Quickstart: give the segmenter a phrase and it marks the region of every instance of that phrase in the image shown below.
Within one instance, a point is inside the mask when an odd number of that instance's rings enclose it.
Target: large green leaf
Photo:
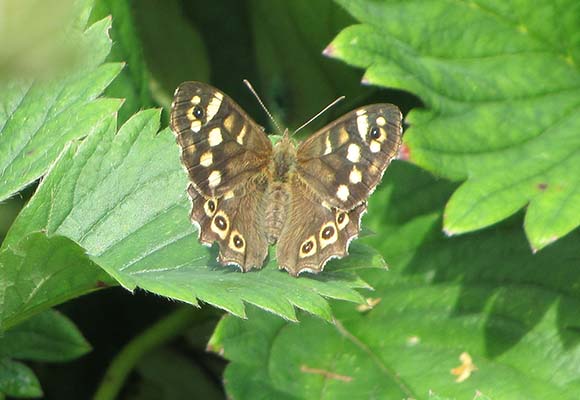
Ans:
[[[332,317],[325,297],[361,302],[363,297],[354,289],[369,287],[356,273],[359,269],[383,267],[383,261],[376,251],[362,244],[352,245],[350,258],[330,263],[322,275],[297,279],[277,270],[275,261],[271,260],[263,270],[244,274],[218,265],[216,249],[209,250],[197,243],[197,234],[188,219],[190,204],[186,194],[187,178],[180,164],[178,148],[169,129],[159,132],[159,110],[146,110],[132,117],[117,133],[113,119],[106,128],[96,131],[78,146],[71,146],[43,181],[34,197],[17,218],[4,243],[6,250],[20,248],[19,241],[35,232],[45,232],[48,236],[61,235],[72,239],[85,250],[93,262],[99,265],[125,287],[131,290],[138,286],[152,292],[194,304],[201,300],[241,316],[245,315],[244,302],[254,304],[291,320],[296,320],[294,306],[327,319]],[[96,281],[92,269],[79,269],[66,263],[67,275],[75,273],[81,285],[67,285],[65,299],[88,288],[85,283]],[[41,278],[46,270],[42,259],[25,266]],[[20,308],[36,300],[37,291],[20,289],[24,301]]]
[[[370,224],[378,236],[368,239],[380,247],[390,266],[389,274],[364,273],[375,288],[372,297],[378,304],[366,311],[344,302],[333,303],[336,320],[333,325],[303,315],[300,324],[290,324],[254,309],[247,321],[224,317],[209,345],[232,361],[225,374],[226,387],[230,396],[237,399],[254,398],[256,393],[268,393],[269,397],[298,399],[317,398],[405,398],[428,399],[430,391],[445,398],[476,398],[478,392],[492,399],[576,399],[580,388],[577,366],[580,362],[580,317],[577,312],[580,305],[580,274],[577,267],[579,234],[575,233],[535,256],[530,253],[518,220],[505,222],[496,228],[464,237],[447,238],[440,231],[442,216],[439,209],[455,186],[444,181],[437,181],[412,166],[395,163],[390,170],[389,180],[371,199],[370,208],[376,210]],[[464,351],[470,355],[477,370],[459,384],[450,370],[461,365],[459,358]]]
[[[120,105],[120,100],[96,99],[121,70],[121,64],[101,64],[110,50],[111,43],[107,33],[111,23],[110,19],[104,19],[94,24],[86,30],[82,38],[85,44],[91,49],[83,58],[84,64],[67,77],[46,82],[42,81],[18,80],[0,81],[0,91],[2,95],[0,99],[0,201],[7,198],[44,174],[70,140],[87,136],[99,125],[100,121],[116,112]]]
[[[537,251],[580,225],[580,126],[580,3],[574,0],[558,0],[497,2],[492,0],[453,2],[442,0],[423,2],[360,0],[336,0],[361,22],[341,32],[328,48],[328,53],[349,63],[366,69],[364,80],[372,84],[405,89],[421,96],[428,109],[413,111],[407,119],[411,126],[406,137],[411,160],[436,173],[455,180],[467,180],[453,195],[446,207],[444,228],[448,235],[470,231],[485,227],[502,220],[528,205],[524,227],[532,248]]]

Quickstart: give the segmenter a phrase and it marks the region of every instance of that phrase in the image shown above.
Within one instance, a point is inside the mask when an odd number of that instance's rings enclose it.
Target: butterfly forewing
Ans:
[[[221,196],[248,180],[267,166],[272,152],[272,145],[263,131],[237,104],[226,95],[211,86],[198,82],[184,82],[176,89],[171,116],[171,125],[182,151],[182,161],[188,171],[192,183],[203,196]]]
[[[352,111],[317,132],[299,146],[297,153],[297,171],[307,185],[329,206],[344,210],[350,210],[366,199],[379,183],[385,170],[390,162],[396,155],[401,144],[402,130],[402,116],[398,108],[391,104],[374,104]]]
[[[182,161],[188,172],[191,183],[188,190],[192,201],[191,219],[199,228],[200,242],[210,245],[217,240],[220,249],[218,259],[224,264],[235,264],[246,270],[261,266],[267,254],[268,244],[264,224],[263,212],[267,182],[265,171],[272,157],[272,145],[262,129],[230,98],[211,86],[197,82],[185,82],[176,89],[171,115],[171,125],[181,149]]]

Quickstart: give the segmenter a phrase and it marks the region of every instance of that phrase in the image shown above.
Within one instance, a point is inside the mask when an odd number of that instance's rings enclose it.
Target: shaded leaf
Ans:
[[[372,93],[372,89],[360,87],[357,71],[321,56],[323,49],[336,32],[352,23],[353,19],[343,10],[335,5],[331,0],[321,0],[314,2],[307,0],[286,1],[282,0],[267,1],[251,1],[249,7],[256,51],[256,67],[259,72],[263,95],[268,105],[281,122],[295,129],[337,97],[344,95],[347,99],[326,115],[327,119],[332,115],[338,116],[360,105],[362,100]],[[323,127],[325,117],[313,123],[309,129],[314,130],[314,126]]]
[[[168,350],[161,349],[146,356],[139,364],[137,370],[141,379],[133,397],[129,395],[128,399],[151,400],[175,400],[200,398],[205,399],[223,399],[223,393],[207,379],[203,369],[181,354]]]
[[[384,274],[368,271],[362,274],[376,288],[370,295],[379,302],[366,309],[342,302],[332,303],[336,321],[333,325],[302,315],[300,324],[289,324],[254,309],[247,321],[224,317],[209,345],[232,361],[225,374],[227,392],[236,399],[250,398],[256,392],[281,393],[288,398],[407,398],[426,399],[434,393],[441,398],[575,399],[580,388],[577,371],[580,360],[580,318],[575,311],[580,305],[580,274],[577,267],[579,234],[573,234],[538,255],[530,254],[518,221],[507,221],[494,229],[464,237],[446,238],[440,231],[442,204],[455,186],[445,181],[436,181],[413,166],[396,163],[391,166],[389,178],[371,199],[369,209],[374,218],[368,221],[377,236],[365,239],[380,247],[390,266],[390,273]],[[461,365],[459,358],[464,351],[470,355],[476,368],[465,381],[458,384],[450,370]]]
[[[368,246],[358,244],[351,247],[351,257],[331,262],[323,275],[296,279],[278,270],[273,259],[262,271],[243,274],[216,263],[217,249],[208,250],[197,242],[197,234],[188,219],[190,204],[186,194],[187,178],[179,162],[179,150],[169,129],[157,133],[159,112],[155,110],[146,110],[132,117],[117,133],[113,121],[104,129],[88,137],[78,148],[71,146],[43,181],[37,193],[15,222],[4,243],[6,247],[18,247],[18,241],[30,232],[42,231],[50,235],[63,235],[77,242],[94,261],[125,287],[131,290],[138,286],[149,291],[193,304],[201,300],[241,316],[245,316],[244,301],[295,321],[294,306],[327,319],[332,317],[325,297],[361,302],[362,298],[355,288],[369,288],[357,275],[358,269],[383,268],[382,258]],[[78,295],[82,286],[70,291]]]
[[[90,351],[91,347],[73,323],[66,317],[54,310],[47,310],[27,320],[4,333],[0,338],[0,357],[9,357],[23,360],[46,361],[55,362],[72,360]]]
[[[151,72],[157,101],[165,107],[169,108],[172,100],[174,91],[181,82],[194,80],[208,82],[210,75],[208,56],[203,42],[199,34],[183,15],[183,4],[176,0],[165,1],[161,3],[154,0],[139,0],[139,7],[134,7],[136,26],[143,45],[144,58]]]
[[[36,377],[30,368],[21,363],[10,360],[6,358],[0,359],[0,395],[5,394],[9,396],[20,397],[41,397],[43,393],[39,383]]]
[[[446,207],[444,229],[449,234],[462,233],[482,228],[507,218],[528,204],[524,227],[533,250],[541,249],[580,225],[580,179],[576,171],[580,170],[580,49],[580,3],[570,0],[531,2],[524,1],[506,2],[485,1],[473,2],[413,2],[357,0],[353,1],[336,0],[362,23],[345,29],[330,45],[328,53],[349,63],[366,69],[364,80],[369,83],[408,90],[419,95],[428,106],[428,110],[414,110],[407,119],[411,126],[405,139],[412,161],[436,173],[452,179],[466,181],[453,195]]]

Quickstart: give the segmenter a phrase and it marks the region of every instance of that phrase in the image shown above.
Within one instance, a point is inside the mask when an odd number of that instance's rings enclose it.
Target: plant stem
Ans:
[[[196,321],[207,318],[207,313],[203,313],[191,306],[184,306],[176,310],[166,317],[160,320],[129,342],[112,361],[104,375],[94,397],[94,400],[111,400],[116,399],[118,394],[122,388],[127,377],[134,367],[145,354],[158,347],[170,341],[181,334]]]

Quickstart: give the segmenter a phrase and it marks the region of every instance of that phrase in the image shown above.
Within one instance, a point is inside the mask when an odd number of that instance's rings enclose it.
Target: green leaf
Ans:
[[[40,397],[42,393],[39,383],[33,371],[24,365],[11,359],[24,359],[34,361],[48,361],[57,362],[68,361],[81,356],[90,350],[90,346],[75,326],[68,318],[53,310],[48,310],[37,315],[9,330],[0,334],[0,392],[17,397]]]
[[[134,113],[143,108],[151,107],[153,103],[149,87],[150,75],[143,58],[143,44],[140,40],[132,13],[131,0],[96,0],[90,19],[94,21],[110,16],[114,17],[110,33],[112,41],[112,48],[107,58],[108,62],[122,62],[128,64],[107,88],[105,92],[106,97],[123,98],[124,102],[119,112],[119,121],[125,121]]]
[[[254,398],[255,393],[283,394],[282,398],[408,398],[425,399],[435,392],[440,398],[575,399],[580,389],[577,368],[580,362],[580,317],[576,311],[580,306],[580,274],[577,267],[579,233],[574,233],[539,254],[531,255],[518,221],[510,220],[484,232],[456,238],[445,237],[440,230],[442,216],[439,209],[455,185],[435,180],[411,165],[393,163],[384,185],[370,198],[369,213],[375,217],[368,221],[378,235],[366,240],[378,245],[390,266],[389,274],[368,271],[362,274],[376,288],[370,295],[378,304],[366,311],[353,304],[333,302],[336,323],[331,324],[303,315],[300,324],[291,324],[253,309],[247,321],[226,317],[219,324],[209,345],[231,361],[225,373],[226,388],[230,397],[238,399]],[[463,382],[457,383],[451,369],[462,365],[458,358],[464,351],[470,355],[477,369]]]
[[[111,277],[90,261],[81,248],[69,239],[58,236],[47,238],[45,234],[36,232],[26,236],[19,241],[18,246],[4,242],[0,254],[0,331],[10,328],[37,313],[67,300],[98,289],[111,283]]]
[[[0,81],[0,150],[0,201],[9,197],[44,174],[69,141],[89,135],[103,119],[115,113],[121,104],[118,100],[106,99],[96,99],[119,72],[122,66],[118,64],[107,64],[101,65],[110,48],[110,41],[106,33],[110,26],[110,19],[105,19],[94,24],[85,31],[83,41],[90,44],[91,52],[85,55],[85,65],[68,77],[47,82],[23,80]]]
[[[408,90],[420,96],[428,108],[412,111],[406,120],[410,125],[405,140],[413,162],[447,178],[466,181],[453,195],[446,207],[444,229],[449,234],[464,233],[486,227],[508,217],[528,204],[524,227],[533,250],[539,250],[576,228],[580,223],[580,96],[580,3],[574,0],[497,2],[490,0],[474,2],[450,2],[446,1],[414,2],[355,0],[336,0],[362,23],[343,30],[329,47],[328,53],[349,63],[366,69],[364,80],[368,83]]]
[[[169,0],[161,3],[154,0],[140,0],[139,7],[134,7],[133,11],[135,16],[136,24],[143,46],[145,60],[151,72],[157,101],[168,109],[173,98],[173,94],[178,85],[185,81],[195,80],[208,82],[210,74],[208,56],[203,42],[199,34],[184,16],[183,5],[179,0]]]
[[[31,232],[45,231],[48,236],[61,235],[72,239],[85,250],[92,260],[128,289],[132,290],[137,286],[155,293],[193,304],[201,300],[240,316],[245,316],[244,302],[254,304],[290,320],[296,320],[294,306],[330,320],[331,312],[325,297],[361,302],[363,297],[354,289],[369,287],[357,274],[360,268],[383,268],[383,261],[376,251],[362,244],[351,246],[351,256],[341,261],[335,260],[328,265],[324,274],[296,279],[278,270],[273,260],[261,271],[244,274],[216,263],[217,249],[209,250],[197,242],[197,234],[188,219],[190,202],[186,194],[187,178],[180,164],[178,148],[169,128],[159,132],[159,110],[146,110],[135,115],[117,133],[112,118],[106,129],[97,130],[77,147],[69,148],[43,181],[34,197],[17,218],[4,243],[5,248],[18,248],[20,240]],[[82,283],[68,293],[88,288]],[[40,267],[28,264],[32,270]]]
[[[10,359],[0,359],[0,395],[4,394],[15,397],[41,397],[43,393],[39,383],[36,377],[30,368],[21,363],[9,360]]]
[[[190,360],[177,352],[162,349],[149,354],[138,364],[137,371],[141,380],[134,395],[128,397],[129,400],[158,400],[203,399],[223,399],[223,393],[208,379],[205,371]]]
[[[51,76],[73,71],[91,50],[82,39],[82,31],[86,23],[86,17],[91,7],[92,0],[55,0],[48,2],[41,0],[3,0],[3,14],[11,18],[3,18],[0,37],[0,78],[5,79],[38,78],[45,79]]]
[[[54,310],[47,310],[9,330],[0,337],[0,357],[9,357],[26,360],[58,362],[72,360],[90,351],[91,347],[73,323],[66,317]]]

